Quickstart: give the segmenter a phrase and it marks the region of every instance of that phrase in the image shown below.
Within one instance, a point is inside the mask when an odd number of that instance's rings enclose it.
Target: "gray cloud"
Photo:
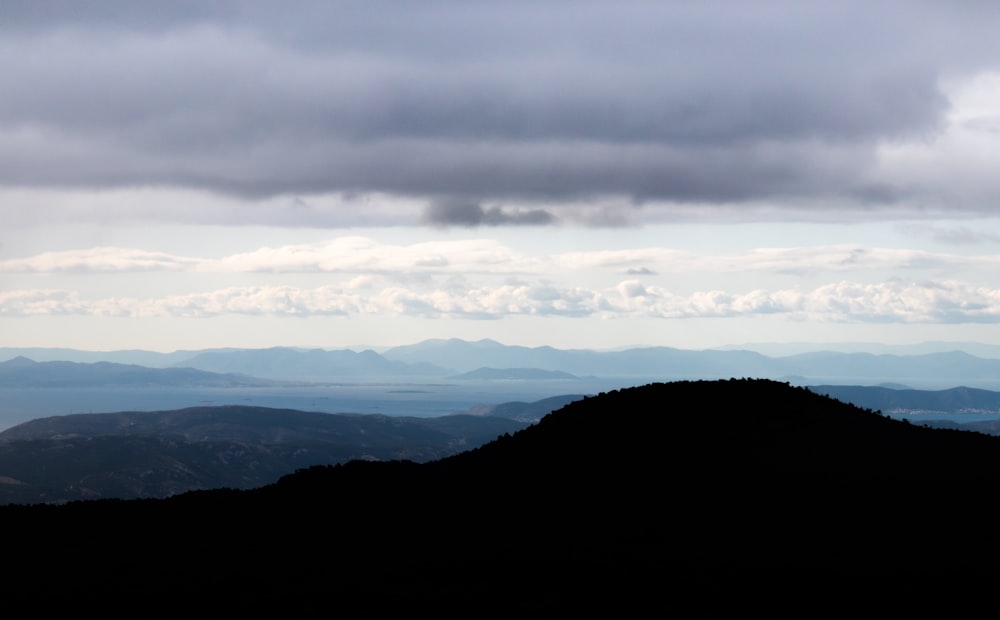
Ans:
[[[900,230],[909,235],[927,236],[940,243],[964,246],[980,244],[1000,245],[1000,239],[997,235],[986,232],[974,230],[964,226],[958,227],[946,227],[923,224],[911,223],[900,225]]]
[[[452,201],[438,201],[427,206],[422,217],[425,223],[441,226],[463,226],[467,227],[484,226],[515,225],[542,225],[552,223],[554,219],[553,215],[544,209],[518,210],[506,210],[498,206],[493,206],[485,209],[478,204]]]
[[[668,2],[633,3],[627,8],[603,2],[423,3],[385,7],[355,2],[184,2],[128,4],[0,2],[0,183],[7,186],[107,188],[142,185],[200,188],[252,197],[340,192],[389,192],[433,201],[423,217],[434,225],[542,224],[554,220],[548,213],[465,206],[514,199],[560,202],[622,195],[636,201],[705,202],[835,198],[872,205],[898,199],[899,191],[870,178],[878,143],[929,136],[940,130],[949,104],[939,86],[940,77],[980,71],[999,52],[997,11],[986,5],[951,7],[930,3],[810,3],[778,0],[739,4]]]

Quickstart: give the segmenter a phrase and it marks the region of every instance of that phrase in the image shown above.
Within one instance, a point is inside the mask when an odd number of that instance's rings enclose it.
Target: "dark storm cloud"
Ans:
[[[113,187],[140,185],[192,187],[253,196],[331,192],[389,192],[446,201],[429,207],[424,217],[435,224],[545,223],[547,212],[517,213],[479,207],[449,211],[440,204],[471,205],[512,198],[555,202],[618,195],[640,201],[729,202],[775,198],[874,197],[877,185],[867,178],[878,142],[933,135],[949,105],[939,88],[940,77],[987,68],[982,59],[997,59],[997,12],[987,5],[952,8],[930,3],[806,3],[789,1],[709,2],[597,3],[593,2],[409,3],[386,6],[359,2],[180,2],[158,3],[0,2],[0,183],[10,186]]]
[[[432,203],[426,207],[423,217],[425,223],[441,226],[466,226],[464,227],[511,225],[539,225],[548,224],[554,221],[552,214],[542,209],[522,210],[505,210],[497,205],[485,209],[477,204],[447,200]]]

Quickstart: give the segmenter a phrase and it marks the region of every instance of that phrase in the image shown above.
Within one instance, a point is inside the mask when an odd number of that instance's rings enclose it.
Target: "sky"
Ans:
[[[746,2],[460,2],[178,1],[156,2],[0,1],[0,346],[172,350],[217,347],[382,347],[450,337],[565,349],[663,345],[694,349],[753,342],[1000,342],[1000,7],[992,2],[750,0]]]

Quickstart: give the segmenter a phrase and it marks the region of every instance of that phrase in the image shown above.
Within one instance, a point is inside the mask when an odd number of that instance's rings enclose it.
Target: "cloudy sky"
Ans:
[[[88,349],[394,345],[435,337],[491,338],[510,344],[594,347],[657,345],[698,348],[753,342],[913,342],[960,339],[1000,344],[1000,5],[990,2],[851,1],[643,2],[156,2],[0,1],[0,346],[64,346]]]

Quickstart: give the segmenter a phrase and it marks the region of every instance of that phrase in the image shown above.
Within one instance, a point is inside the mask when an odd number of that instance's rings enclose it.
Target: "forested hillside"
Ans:
[[[428,610],[643,613],[662,616],[697,603],[703,616],[732,604],[767,600],[772,611],[792,606],[788,595],[824,597],[824,610],[889,595],[910,597],[926,583],[943,584],[959,578],[969,587],[992,574],[999,545],[991,536],[967,535],[969,522],[989,524],[995,515],[991,490],[1000,479],[1000,437],[912,426],[808,391],[772,381],[734,380],[657,384],[611,392],[570,403],[530,427],[464,453],[428,463],[354,461],[344,465],[304,469],[258,490],[200,492],[163,500],[80,502],[62,506],[0,508],[6,531],[17,533],[4,552],[8,566],[19,567],[8,583],[12,604],[45,596],[47,606],[73,609],[80,598],[166,615],[194,608],[206,613],[274,612],[303,616],[363,608],[373,612]]]

